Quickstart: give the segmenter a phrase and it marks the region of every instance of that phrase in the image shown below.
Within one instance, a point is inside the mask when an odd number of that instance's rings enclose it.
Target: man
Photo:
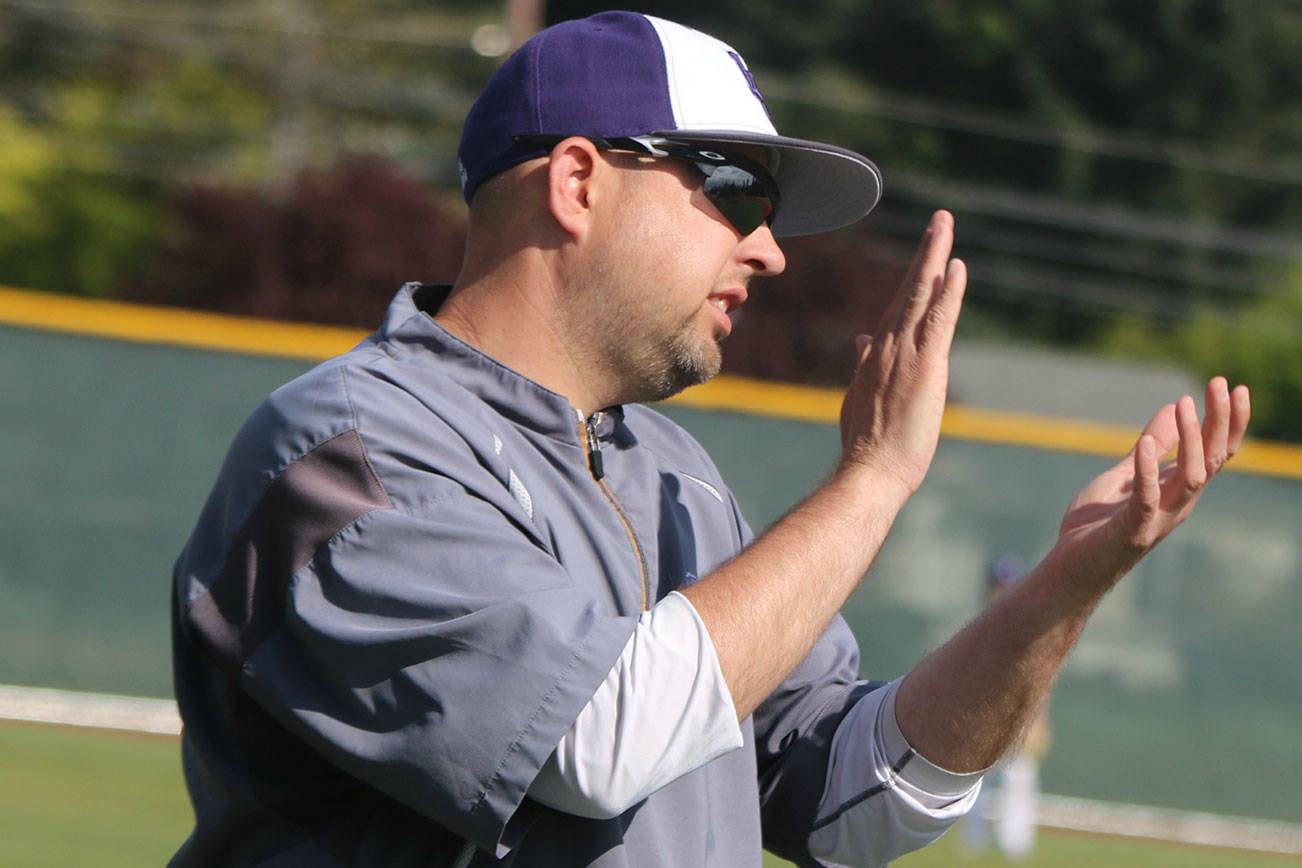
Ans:
[[[878,170],[857,153],[777,136],[744,62],[727,45],[676,24],[629,13],[606,13],[541,32],[499,70],[467,117],[460,154],[471,219],[463,268],[453,286],[408,285],[369,340],[274,393],[241,430],[176,572],[175,662],[187,777],[198,820],[175,865],[758,865],[762,845],[806,864],[880,864],[935,838],[973,803],[981,775],[1016,739],[1099,597],[1190,511],[1203,486],[1240,444],[1248,419],[1247,392],[1213,380],[1201,427],[1191,398],[1157,412],[1130,457],[1089,485],[1068,510],[1058,544],[1018,587],[900,681],[858,682],[857,647],[837,612],[870,566],[900,508],[925,477],[938,437],[950,343],[965,284],[964,264],[951,258],[952,217],[935,214],[904,285],[872,339],[860,338],[858,365],[842,411],[843,457],[828,481],[757,540],[709,459],[686,433],[636,402],[658,399],[717,373],[729,312],[745,301],[751,279],[785,267],[773,235],[822,231],[859,219],[879,197]],[[1178,443],[1179,461],[1159,469],[1159,458]]]

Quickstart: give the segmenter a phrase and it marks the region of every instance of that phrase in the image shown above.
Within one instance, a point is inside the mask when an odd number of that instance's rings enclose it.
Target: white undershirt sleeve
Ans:
[[[687,598],[674,591],[640,616],[638,625],[617,661],[530,786],[528,795],[538,802],[571,814],[602,819],[618,816],[673,780],[744,744],[731,697],[706,627]]]
[[[913,750],[900,732],[895,716],[895,700],[899,679],[864,696],[845,716],[834,733],[827,778],[814,829],[808,840],[810,853],[830,866],[880,866],[936,840],[975,803],[984,771],[958,775],[935,766]]]

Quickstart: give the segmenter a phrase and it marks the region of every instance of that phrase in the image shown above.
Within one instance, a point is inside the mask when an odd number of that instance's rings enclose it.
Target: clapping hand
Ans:
[[[934,213],[910,267],[873,336],[860,335],[856,370],[841,409],[842,465],[856,464],[874,469],[883,488],[894,487],[905,499],[915,492],[927,473],[937,445],[946,398],[949,353],[966,285],[966,269],[963,261],[950,258],[954,237],[954,218],[947,211]]]
[[[1164,406],[1149,422],[1132,450],[1122,461],[1090,482],[1071,503],[1061,523],[1059,540],[1055,547],[1056,561],[1073,572],[1088,571],[1088,576],[1115,582],[1187,517],[1210,481],[1241,446],[1250,416],[1249,389],[1241,384],[1231,392],[1224,377],[1215,377],[1206,385],[1205,418],[1200,425],[1194,400],[1186,395],[1177,404]],[[1178,457],[1162,464],[1163,457],[1178,445]]]

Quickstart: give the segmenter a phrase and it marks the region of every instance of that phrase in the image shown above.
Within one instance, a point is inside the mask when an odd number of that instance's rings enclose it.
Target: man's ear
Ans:
[[[553,216],[566,231],[575,236],[584,235],[591,224],[595,183],[598,175],[602,175],[598,150],[589,139],[574,136],[557,143],[550,156],[549,171],[549,207]]]

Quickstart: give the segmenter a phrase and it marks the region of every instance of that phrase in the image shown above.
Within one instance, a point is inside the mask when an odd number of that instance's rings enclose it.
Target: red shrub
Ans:
[[[777,381],[833,385],[847,383],[854,360],[854,335],[875,331],[882,312],[908,264],[912,252],[874,237],[872,231],[858,227],[830,234],[789,239],[781,243],[787,258],[787,271],[776,277],[752,281],[749,300],[739,312],[737,326],[724,347],[725,371]]]
[[[458,271],[465,232],[464,213],[442,205],[437,197],[378,159],[354,159],[330,170],[304,171],[283,199],[275,202],[261,192],[235,188],[193,187],[175,201],[176,238],[161,254],[146,283],[126,293],[129,298],[242,314],[374,328],[396,289],[407,280],[452,281]],[[868,228],[856,227],[835,233],[783,241],[789,267],[782,276],[755,281],[724,355],[728,372],[781,381],[823,384],[845,383],[851,368],[855,333],[872,331],[912,252],[883,241]]]
[[[145,285],[123,294],[134,299],[267,317],[374,327],[397,288],[407,280],[452,281],[459,267],[464,235],[464,217],[441,205],[434,194],[406,178],[380,159],[352,159],[333,169],[303,171],[281,202],[247,189],[199,186],[187,190],[174,201],[175,237],[159,257]]]

